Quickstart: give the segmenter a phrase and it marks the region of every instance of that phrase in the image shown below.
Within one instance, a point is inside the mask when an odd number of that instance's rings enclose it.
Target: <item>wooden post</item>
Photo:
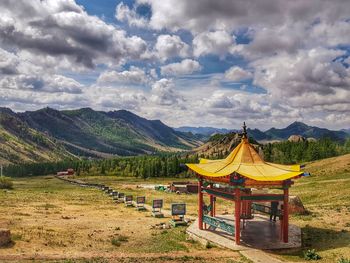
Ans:
[[[236,245],[239,245],[240,243],[240,217],[241,205],[240,194],[240,190],[241,189],[237,188],[235,190],[235,239]]]
[[[283,213],[284,209],[282,204],[281,206],[282,214],[282,216],[280,220],[280,241],[283,241],[283,227],[284,223],[282,222],[284,222],[283,217]]]
[[[252,215],[252,210],[251,212],[252,208],[252,201],[248,201],[247,204],[247,212],[249,217],[253,216]],[[248,194],[251,195],[252,194],[252,190],[250,189],[249,188]]]
[[[284,186],[287,188],[284,188],[284,193],[283,210],[283,223],[282,221],[283,227],[283,242],[288,243],[288,239],[289,221],[288,205],[289,197],[289,191],[288,186]]]
[[[210,216],[212,216],[213,218],[214,214],[214,196],[212,195],[210,195],[210,205],[211,209],[210,212]],[[213,186],[213,183],[210,183],[210,187],[212,190]]]
[[[202,230],[203,230],[203,201],[202,184],[202,180],[203,179],[199,178],[198,185],[198,219],[199,229]]]
[[[216,214],[216,197],[213,197],[213,215],[215,218]]]

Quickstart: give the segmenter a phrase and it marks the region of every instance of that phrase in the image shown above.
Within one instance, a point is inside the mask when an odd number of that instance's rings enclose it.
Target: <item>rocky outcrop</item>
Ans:
[[[11,244],[11,235],[10,230],[6,229],[0,229],[0,247],[8,245],[10,242]]]
[[[288,141],[293,142],[302,142],[306,140],[305,137],[298,135],[291,135],[288,139]]]
[[[310,137],[306,139],[308,140],[306,141],[311,142],[315,142],[318,140],[312,137]]]
[[[301,200],[298,196],[289,196],[289,209],[288,209],[290,214],[306,214],[307,212],[307,211],[303,205],[302,201]]]

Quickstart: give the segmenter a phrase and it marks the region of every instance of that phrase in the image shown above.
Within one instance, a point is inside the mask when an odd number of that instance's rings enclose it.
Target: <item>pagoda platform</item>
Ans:
[[[241,241],[240,245],[236,245],[234,235],[228,233],[218,228],[211,230],[208,225],[206,230],[200,230],[198,227],[198,219],[188,227],[187,232],[192,238],[204,244],[205,243],[210,242],[219,246],[234,250],[257,249],[269,250],[298,248],[301,247],[301,229],[297,226],[290,224],[289,227],[289,240],[287,244],[280,240],[280,221],[274,222],[269,221],[269,217],[258,214],[254,214],[254,219],[246,220],[244,230],[243,227],[243,223],[241,223]],[[223,220],[228,224],[234,226],[235,224],[234,219],[234,215],[216,215],[216,218]]]

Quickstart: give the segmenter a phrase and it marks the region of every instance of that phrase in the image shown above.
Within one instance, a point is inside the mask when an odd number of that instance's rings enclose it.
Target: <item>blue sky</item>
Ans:
[[[337,129],[350,127],[350,66],[350,5],[343,1],[316,1],[244,0],[234,1],[138,0],[133,1],[87,0],[37,0],[0,2],[0,106],[9,107],[16,111],[33,110],[48,106],[59,109],[69,109],[87,107],[105,111],[125,109],[150,119],[160,119],[167,124],[176,127],[184,125],[238,128],[244,120],[252,128],[284,127],[294,121],[302,121],[308,124]]]

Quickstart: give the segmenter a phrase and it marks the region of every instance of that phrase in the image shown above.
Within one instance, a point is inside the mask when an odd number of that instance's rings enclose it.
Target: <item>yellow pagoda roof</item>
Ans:
[[[215,160],[201,159],[199,164],[186,164],[191,170],[202,176],[209,177],[224,177],[236,173],[248,178],[258,181],[281,181],[301,175],[304,173],[301,169],[300,165],[287,165],[275,164],[263,161],[251,144],[249,142],[245,135],[240,144],[224,159]]]

